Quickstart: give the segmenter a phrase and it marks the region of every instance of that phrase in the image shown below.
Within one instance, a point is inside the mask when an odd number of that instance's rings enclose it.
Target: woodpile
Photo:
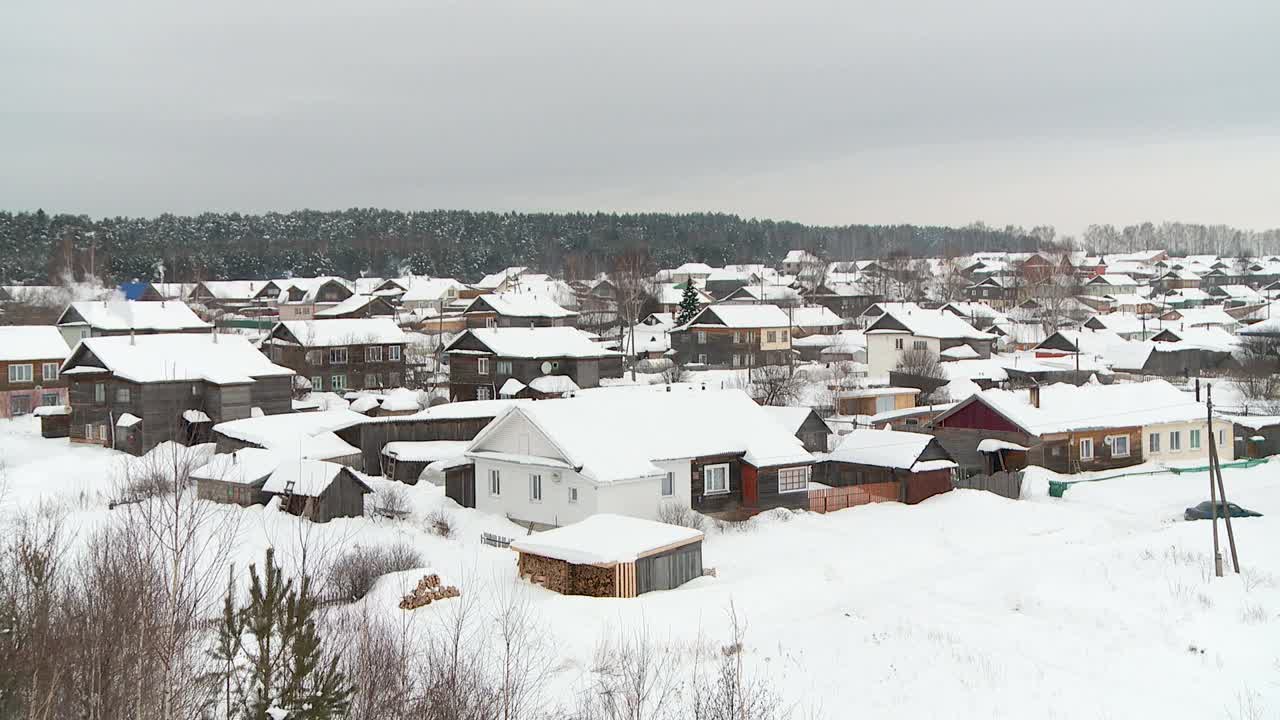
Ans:
[[[399,604],[400,609],[413,610],[436,601],[460,596],[460,590],[455,586],[442,586],[439,576],[433,573],[422,578],[413,591],[403,597]]]
[[[570,565],[570,582],[567,594],[595,597],[612,597],[616,595],[616,580],[614,567],[598,567],[591,565]]]

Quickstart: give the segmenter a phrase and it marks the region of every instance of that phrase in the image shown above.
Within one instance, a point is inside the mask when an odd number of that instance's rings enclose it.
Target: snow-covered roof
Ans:
[[[409,341],[404,332],[391,318],[324,319],[297,321],[285,321],[278,323],[277,328],[281,326],[304,347],[324,347],[365,344],[401,344]]]
[[[762,285],[750,284],[739,288],[731,293],[725,301],[740,304],[744,300],[750,300],[756,302],[763,301],[767,303],[775,303],[779,302],[792,303],[799,301],[800,297],[799,291],[788,286],[772,284]]]
[[[820,305],[791,308],[790,313],[792,327],[799,328],[838,328],[843,324],[843,320],[828,308]]]
[[[117,427],[132,427],[142,422],[142,418],[127,412],[120,414],[115,423]]]
[[[803,424],[813,411],[808,407],[776,406],[762,406],[762,408],[769,417],[793,435],[797,433]]]
[[[788,328],[790,323],[787,313],[776,305],[764,304],[716,304],[702,309],[685,327],[695,328],[700,326],[750,329],[761,328]],[[710,320],[708,313],[720,320],[719,324]]]
[[[68,415],[72,412],[70,406],[64,405],[47,405],[36,407],[32,412],[33,416],[38,417],[60,415]]]
[[[314,313],[315,318],[322,319],[338,318],[341,316],[360,311],[379,298],[372,295],[360,295],[354,294],[344,300],[331,307],[319,310]]]
[[[1239,321],[1220,307],[1206,307],[1202,308],[1183,308],[1171,311],[1165,314],[1179,316],[1171,319],[1156,321],[1159,328],[1166,328],[1210,326],[1220,326],[1227,329],[1233,329],[1239,326]]]
[[[784,263],[799,263],[810,262],[816,260],[816,256],[806,250],[789,250],[783,260]]]
[[[1235,351],[1239,346],[1239,337],[1220,327],[1213,326],[1207,327],[1168,328],[1156,337],[1167,338],[1171,336],[1177,340],[1171,341],[1161,340],[1157,343],[1156,351],[1174,349],[1174,350],[1195,349],[1229,353]]]
[[[415,412],[421,409],[418,392],[404,388],[396,388],[384,395],[381,406],[384,411],[393,412]]]
[[[343,470],[344,466],[335,463],[319,460],[305,460],[291,460],[280,463],[270,475],[263,487],[263,491],[272,494],[280,494],[287,490],[296,495],[315,497],[323,493]]]
[[[941,466],[934,461],[925,461],[931,464],[917,468],[920,457],[934,437],[928,434],[888,430],[856,429],[841,437],[837,447],[827,456],[831,461],[915,471],[927,471],[956,467],[954,462],[943,460]]]
[[[979,353],[969,346],[962,344],[947,349],[940,352],[941,357],[951,360],[960,360],[975,359],[980,357]]]
[[[799,338],[792,339],[792,346],[797,348],[804,347],[814,347],[825,348],[834,344],[837,339],[835,335],[818,334],[814,334]]]
[[[465,312],[487,311],[491,309],[499,315],[511,317],[535,317],[560,318],[576,316],[576,312],[567,310],[548,298],[540,295],[528,293],[509,293],[482,295],[473,299]]]
[[[659,304],[666,306],[679,305],[682,300],[685,291],[683,287],[677,287],[677,284],[671,283],[662,283],[655,290],[655,298]],[[703,290],[695,287],[694,290],[699,303],[703,305],[713,302],[714,298]]]
[[[555,394],[571,392],[578,390],[579,386],[567,375],[543,375],[531,380],[528,387],[540,393],[547,394]]]
[[[65,360],[71,351],[57,326],[23,326],[0,326],[0,362],[30,361],[37,360]]]
[[[1262,301],[1263,297],[1258,291],[1246,285],[1220,285],[1210,290],[1210,295],[1224,296],[1231,299]]]
[[[222,300],[248,300],[252,299],[262,292],[263,288],[273,281],[253,280],[222,280],[220,281],[205,281],[200,283],[214,298]]]
[[[981,392],[978,397],[1008,419],[1035,435],[1136,426],[1203,419],[1206,413],[1205,406],[1162,379],[1139,383],[1089,384],[1078,386],[1062,383],[1040,387],[1040,407],[1033,407],[1026,393],[994,389]]]
[[[989,438],[988,438],[979,442],[976,448],[978,452],[982,452],[989,453],[1007,450],[1014,451],[1025,451],[1029,449],[1015,443]]]
[[[381,401],[381,397],[373,394],[363,394],[350,402],[349,410],[357,413],[366,414],[370,411],[380,407]]]
[[[183,419],[190,423],[210,422],[211,418],[203,411],[196,409],[187,409],[182,414]]]
[[[1242,426],[1256,431],[1268,427],[1280,425],[1280,416],[1276,415],[1232,415],[1226,417],[1231,421]]]
[[[886,327],[890,318],[905,327],[912,336],[945,339],[964,339],[983,340],[994,339],[993,335],[979,331],[963,319],[948,311],[918,309],[909,311],[895,310],[887,312],[879,318],[868,328],[867,333],[893,333],[902,331]]]
[[[1135,287],[1139,284],[1131,276],[1124,274],[1114,274],[1109,273],[1096,275],[1085,284],[1100,285],[1106,285],[1114,287]]]
[[[221,422],[213,427],[214,431],[233,439],[268,448],[286,451],[296,451],[302,438],[316,436],[360,424],[368,420],[364,415],[346,409],[315,412],[279,414]]]
[[[93,354],[105,368],[121,378],[140,383],[186,381],[203,381],[221,385],[253,382],[255,378],[294,375],[294,371],[274,364],[243,337],[235,335],[199,334],[157,334],[153,335],[96,337],[83,339],[62,367],[65,373],[76,367],[81,348]]]
[[[973,324],[989,325],[1003,323],[1008,321],[1008,316],[985,303],[976,301],[970,302],[954,301],[945,305],[942,309],[952,311]]]
[[[628,516],[601,513],[590,516],[576,523],[516,539],[510,545],[516,551],[562,560],[574,564],[598,564],[629,563],[657,551],[702,540],[704,534],[699,530]]]
[[[144,301],[110,300],[106,301],[80,301],[71,303],[59,319],[58,324],[76,324],[82,322],[95,329],[106,331],[144,330],[149,331],[176,331],[212,328],[210,324],[198,318],[185,303],[176,300],[162,301]]]
[[[513,377],[507,379],[500,388],[499,395],[505,397],[513,397],[526,388],[525,384]]]
[[[437,301],[443,298],[454,297],[463,288],[463,284],[452,278],[413,278],[401,299],[405,303],[432,301]]]
[[[462,456],[471,441],[464,441],[433,440],[435,441],[398,441],[387,443],[384,447],[382,453],[397,460],[412,462],[433,462],[439,460],[444,460]]]
[[[715,269],[705,263],[695,262],[686,262],[672,271],[673,274],[696,275],[708,275]]]
[[[663,471],[653,461],[742,453],[746,461],[758,467],[812,463],[812,458],[798,438],[782,429],[742,390],[718,390],[667,392],[604,388],[552,402],[534,402],[514,408],[477,435],[468,453],[485,450],[487,437],[521,415],[554,443],[565,462],[581,469],[582,476],[601,483],[662,475]]]
[[[194,479],[214,480],[239,484],[251,484],[261,481],[272,473],[287,457],[283,454],[260,448],[243,448],[231,453],[217,454],[211,457],[207,464],[192,471],[189,475]]]
[[[506,328],[472,328],[461,334],[447,347],[446,352],[467,352],[456,349],[469,334],[500,357],[535,358],[597,358],[617,356],[618,352],[603,347],[582,331],[571,327],[545,327],[523,328],[510,327]]]

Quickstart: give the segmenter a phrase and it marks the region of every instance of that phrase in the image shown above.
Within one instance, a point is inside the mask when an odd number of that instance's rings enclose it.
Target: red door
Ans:
[[[756,468],[748,464],[743,463],[742,469],[743,504],[747,507],[756,507],[758,504],[758,472]]]

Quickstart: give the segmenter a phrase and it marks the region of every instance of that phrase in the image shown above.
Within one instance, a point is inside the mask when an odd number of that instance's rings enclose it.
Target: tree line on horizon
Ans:
[[[1280,231],[1250,232],[1224,226],[1144,223],[1119,229],[1109,225],[1093,225],[1078,239],[1058,235],[1051,226],[994,228],[979,222],[961,227],[902,225],[818,226],[716,213],[506,213],[453,210],[403,211],[355,207],[347,210],[252,214],[231,213],[165,214],[150,218],[103,218],[43,212],[0,212],[0,283],[38,284],[93,275],[117,280],[184,281],[335,275],[347,277],[412,274],[455,277],[471,281],[502,267],[523,265],[574,280],[611,270],[618,257],[640,251],[654,268],[676,266],[693,260],[719,266],[727,263],[776,262],[790,249],[807,249],[832,260],[882,257],[892,254],[912,256],[957,256],[982,251],[1025,251],[1073,246],[1104,253],[1159,247],[1175,252],[1229,254],[1280,252]]]

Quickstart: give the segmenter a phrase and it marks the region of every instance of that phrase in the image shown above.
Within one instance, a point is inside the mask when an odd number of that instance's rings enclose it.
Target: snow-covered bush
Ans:
[[[387,546],[355,546],[334,560],[328,569],[325,578],[325,591],[335,593],[344,598],[354,600],[364,597],[372,587],[377,578],[387,574],[422,567],[426,562],[419,552],[407,544],[399,543]]]

